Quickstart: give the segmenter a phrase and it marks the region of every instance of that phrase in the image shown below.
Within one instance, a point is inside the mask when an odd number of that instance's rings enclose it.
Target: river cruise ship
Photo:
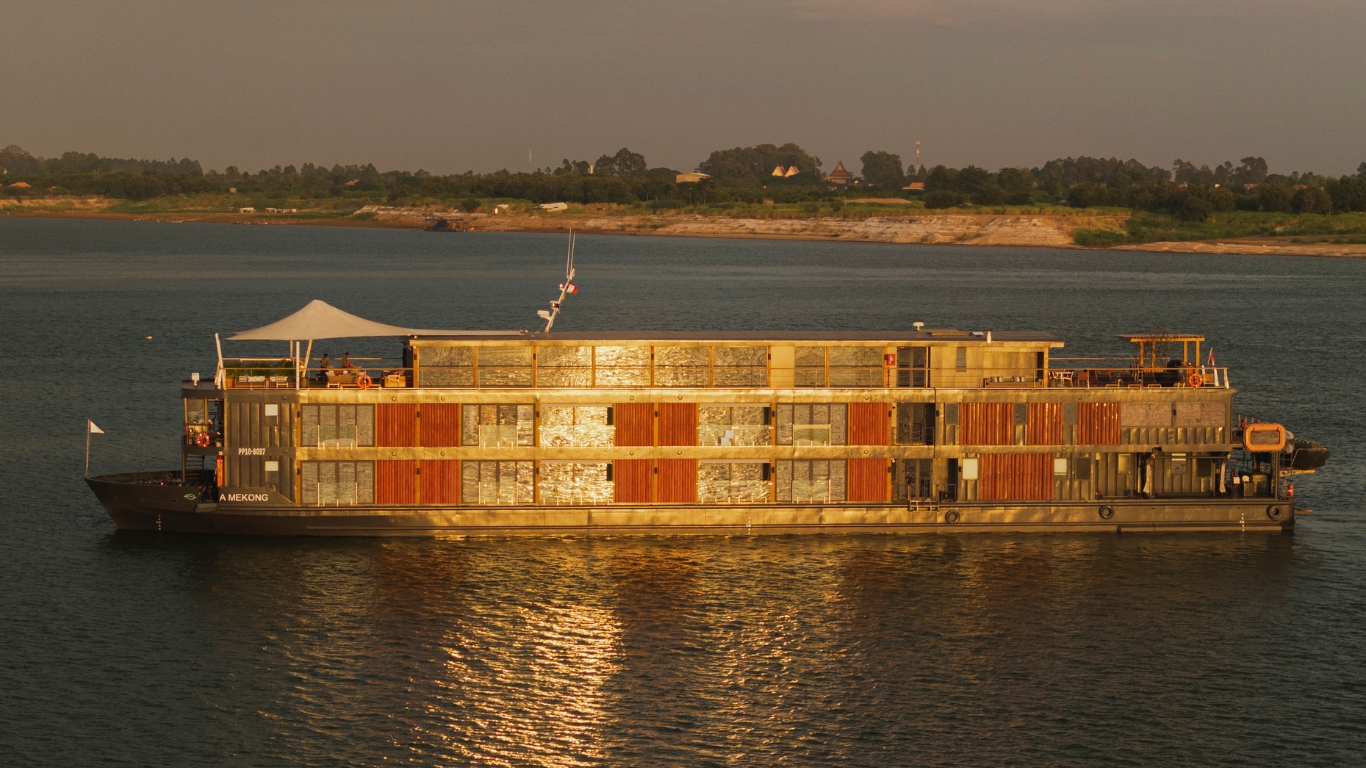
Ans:
[[[1282,425],[1238,417],[1228,370],[1202,363],[1200,335],[1129,334],[1135,354],[1123,360],[1065,357],[1063,341],[1047,333],[925,328],[887,332],[699,332],[599,333],[438,331],[380,325],[316,301],[289,318],[232,339],[288,341],[289,355],[278,358],[224,358],[220,341],[215,375],[182,382],[184,425],[179,469],[88,478],[89,486],[121,529],[247,534],[403,536],[537,534],[1045,531],[1285,531],[1295,524],[1294,475],[1319,468],[1328,456],[1320,445],[1291,436]],[[398,348],[393,359],[322,360],[308,340],[392,335]]]

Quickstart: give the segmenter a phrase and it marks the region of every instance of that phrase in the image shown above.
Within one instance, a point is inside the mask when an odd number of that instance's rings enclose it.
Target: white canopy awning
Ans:
[[[340,310],[316,298],[297,312],[269,325],[235,334],[228,340],[266,340],[297,341],[321,339],[393,336],[486,336],[521,335],[523,331],[483,331],[418,329],[395,326],[374,322]]]

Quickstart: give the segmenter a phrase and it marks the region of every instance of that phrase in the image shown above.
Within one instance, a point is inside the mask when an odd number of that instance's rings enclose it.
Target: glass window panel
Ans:
[[[662,368],[657,365],[655,369],[655,385],[663,387],[705,387],[708,383],[708,368],[704,366],[699,368],[687,367]]]
[[[793,445],[801,446],[824,445],[831,445],[831,430],[830,425],[793,425]]]
[[[301,504],[320,504],[318,481],[318,462],[303,462],[301,469]]]
[[[592,374],[592,369],[587,367],[577,368],[550,368],[540,367],[537,372],[537,384],[541,387],[576,387],[585,388],[591,386]]]
[[[532,387],[532,370],[528,368],[487,368],[481,365],[479,369],[479,387]]]
[[[533,351],[530,346],[486,346],[479,349],[478,363],[480,368],[489,367],[498,368],[531,367]]]
[[[357,497],[355,462],[342,462],[337,464],[337,492],[339,504],[354,505]]]
[[[648,367],[603,367],[600,363],[596,371],[596,386],[604,387],[650,386],[650,371]]]
[[[190,399],[186,401],[186,423],[191,424],[204,424],[208,423],[206,401],[202,399]]]
[[[374,406],[368,405],[356,406],[355,416],[356,420],[356,443],[360,446],[374,446],[375,442],[374,431]]]
[[[622,368],[633,368],[648,367],[650,363],[650,348],[643,346],[600,346],[595,349],[597,368],[611,367]]]
[[[655,365],[657,369],[661,367],[700,367],[705,368],[709,366],[709,362],[707,349],[703,347],[666,347],[655,347]]]
[[[320,439],[319,416],[319,405],[303,405],[301,415],[301,447],[317,447]]]
[[[712,352],[712,365],[719,367],[767,367],[768,348],[763,346],[748,346],[744,347],[713,347]]]
[[[542,406],[540,437],[542,447],[609,447],[615,444],[615,427],[606,423],[607,406]]]
[[[825,370],[822,366],[821,368],[797,368],[794,372],[794,385],[799,388],[824,387],[826,383],[826,374]]]
[[[542,462],[540,470],[540,503],[547,505],[602,504],[610,503],[614,496],[614,482],[607,479],[608,462]]]
[[[864,346],[837,346],[830,348],[829,357],[829,363],[831,367],[862,367],[881,366],[883,352],[881,347]]]
[[[516,445],[521,446],[530,446],[534,444],[534,405],[517,405],[516,410]]]
[[[883,368],[839,368],[831,366],[829,373],[829,387],[834,388],[856,388],[879,387],[883,386]]]
[[[825,347],[796,347],[794,354],[794,363],[796,367],[808,367],[825,368]]]
[[[337,429],[337,406],[319,406],[319,447],[336,447],[338,438]]]
[[[762,446],[771,444],[771,426],[764,423],[764,406],[703,406],[699,408],[698,444],[704,446]]]
[[[537,368],[588,368],[592,366],[592,347],[586,346],[577,347],[571,346],[540,347],[537,352]],[[484,362],[481,356],[481,365]]]
[[[463,461],[461,467],[461,488],[462,504],[478,504],[480,500],[480,462],[474,461]]]
[[[356,462],[355,467],[357,494],[357,504],[374,504],[374,462]]]
[[[320,504],[325,505],[333,505],[338,503],[337,466],[337,462],[319,462],[319,488]]]
[[[451,387],[472,388],[474,384],[474,374],[472,368],[450,368],[430,367],[424,363],[419,370],[419,387]]]
[[[767,369],[763,367],[740,368],[726,367],[715,367],[713,371],[713,386],[720,387],[762,387],[767,386]]]
[[[343,405],[338,407],[337,436],[339,447],[355,447],[357,443],[356,414],[357,407],[353,405]]]
[[[471,367],[474,361],[472,346],[424,346],[419,346],[419,361],[421,366],[444,367]]]
[[[768,481],[763,479],[764,462],[700,462],[698,472],[698,499],[700,503],[766,503],[769,499]]]
[[[790,503],[793,499],[793,461],[778,461],[776,468],[776,498],[778,502]]]

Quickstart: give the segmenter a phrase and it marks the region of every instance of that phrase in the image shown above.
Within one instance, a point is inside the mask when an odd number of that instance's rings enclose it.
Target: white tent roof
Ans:
[[[522,331],[480,331],[419,329],[400,327],[374,322],[340,310],[316,298],[297,312],[278,321],[262,327],[237,333],[228,340],[282,340],[286,341],[343,338],[398,336],[520,335]]]

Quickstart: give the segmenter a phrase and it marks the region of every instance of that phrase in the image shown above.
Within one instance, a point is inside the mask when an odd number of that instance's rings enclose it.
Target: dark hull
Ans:
[[[1293,530],[1295,511],[1292,502],[1269,499],[1210,499],[1108,500],[1092,502],[989,502],[931,505],[877,504],[725,506],[686,505],[638,507],[272,507],[198,502],[202,488],[172,484],[152,485],[157,479],[173,480],[172,473],[143,473],[90,478],[87,482],[119,529],[217,534],[319,536],[450,536],[680,534],[933,533],[1000,531],[1256,531],[1279,532]]]

